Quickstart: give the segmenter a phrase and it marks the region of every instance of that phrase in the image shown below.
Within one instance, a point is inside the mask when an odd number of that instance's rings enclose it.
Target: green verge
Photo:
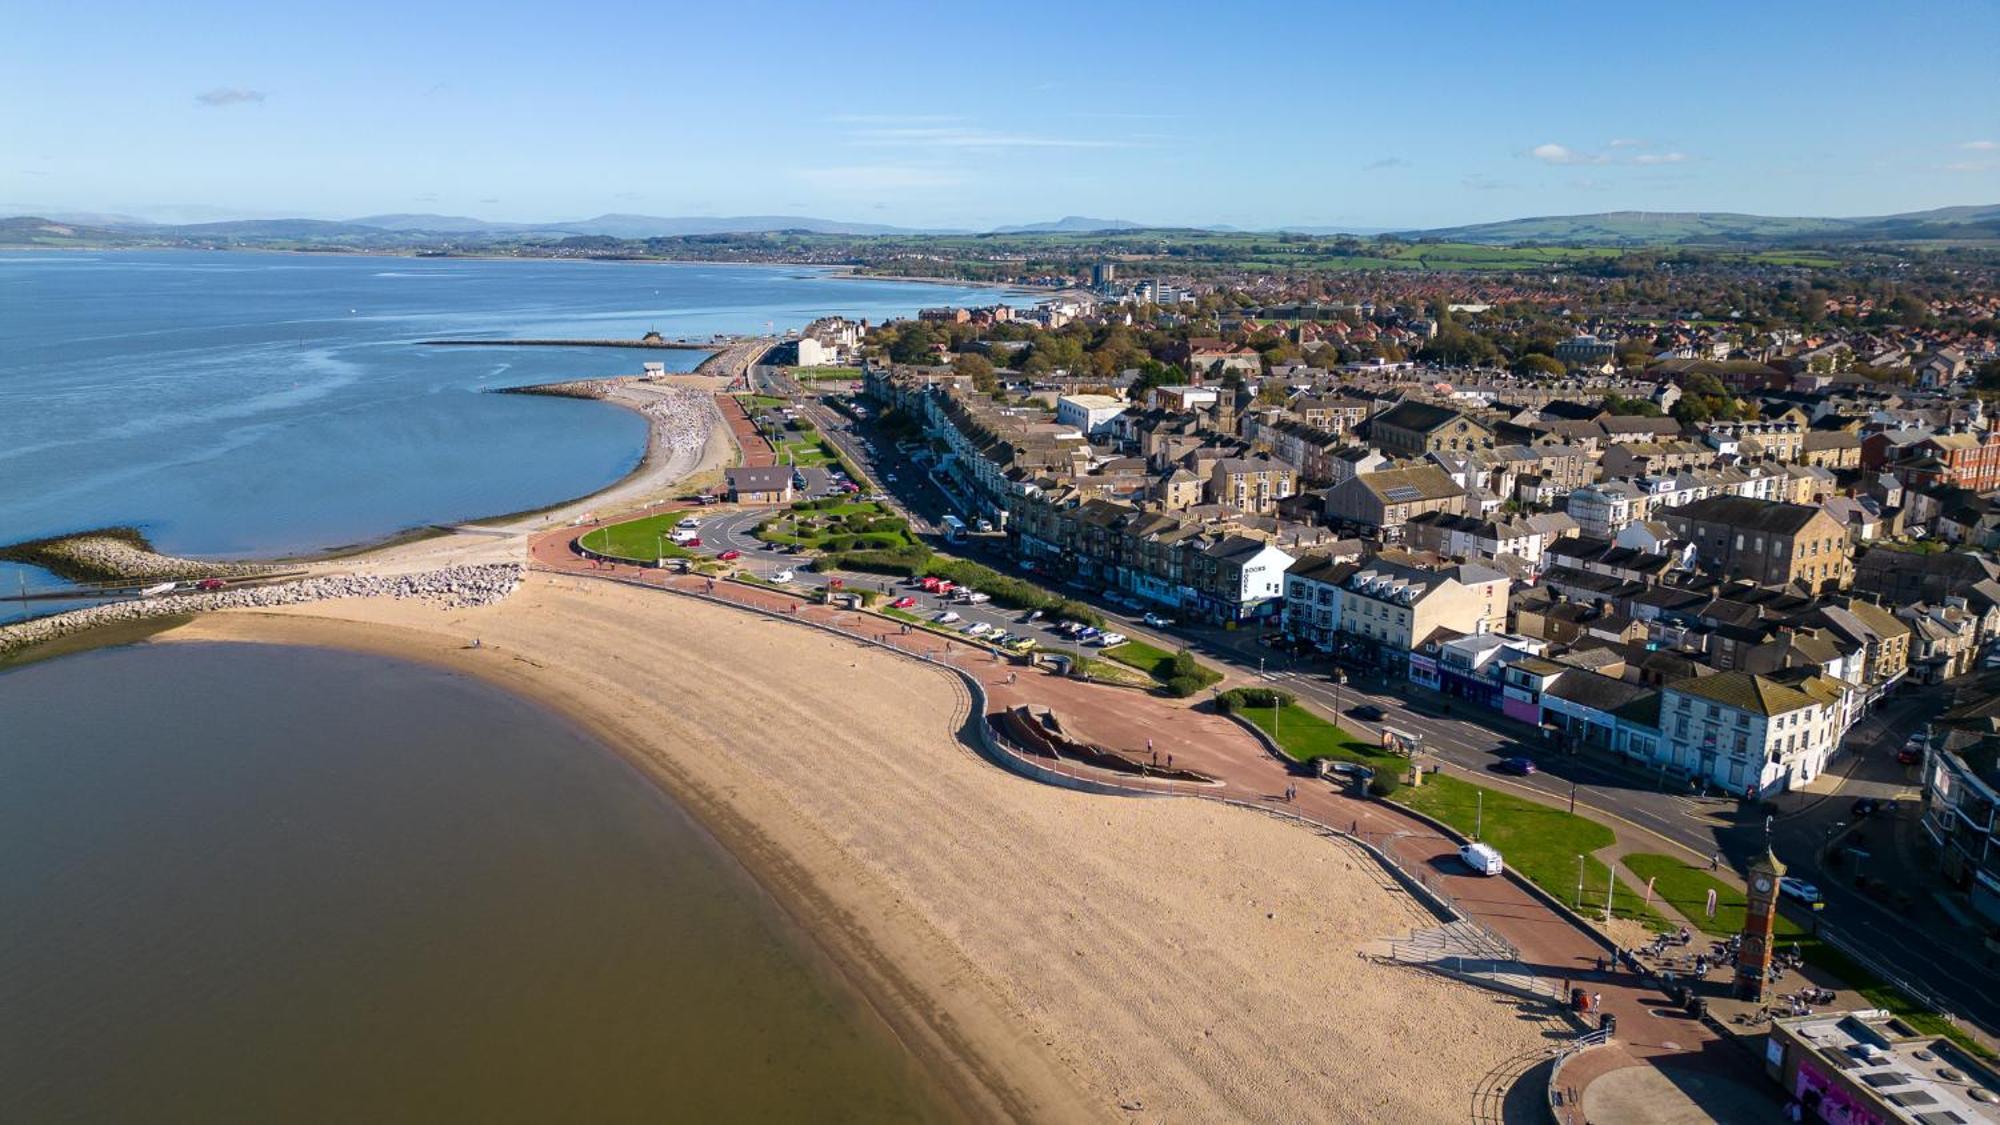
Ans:
[[[1943,1017],[1920,1004],[1841,951],[1780,913],[1774,925],[1774,940],[1780,948],[1795,945],[1806,961],[1842,980],[1875,1005],[1896,1014],[1923,1033],[1946,1036],[1965,1049],[1989,1060],[2000,1056]],[[1624,858],[1627,869],[1639,877],[1655,879],[1655,894],[1706,933],[1722,939],[1741,931],[1747,908],[1746,893],[1702,868],[1672,856],[1655,853],[1635,853]],[[1706,916],[1706,898],[1710,889],[1716,892],[1717,908],[1714,918]]]
[[[655,562],[662,558],[677,558],[692,557],[690,552],[665,539],[689,513],[671,512],[596,529],[584,535],[580,541],[585,549],[607,556],[641,562]]]
[[[1110,660],[1148,674],[1170,694],[1180,697],[1190,696],[1211,685],[1220,682],[1223,677],[1220,672],[1201,664],[1185,649],[1171,653],[1140,641],[1128,641],[1103,651],[1102,655]]]
[[[1399,790],[1398,802],[1443,822],[1469,837],[1478,828],[1478,838],[1498,848],[1509,865],[1549,894],[1577,909],[1578,856],[1582,856],[1583,890],[1580,913],[1588,917],[1601,917],[1607,892],[1610,887],[1613,917],[1631,919],[1659,932],[1670,928],[1669,921],[1621,879],[1612,884],[1610,868],[1591,854],[1616,841],[1610,827],[1580,815],[1441,773],[1427,775],[1422,785]]]
[[[1597,821],[1441,773],[1427,775],[1422,786],[1398,788],[1395,801],[1471,836],[1477,824],[1480,838],[1499,849],[1511,867],[1559,900],[1576,907],[1577,856],[1584,856],[1585,893],[1582,912],[1588,916],[1601,913],[1611,874],[1607,866],[1590,854],[1614,842],[1613,830]],[[1387,752],[1289,700],[1275,709],[1267,706],[1241,706],[1234,709],[1272,737],[1289,756],[1301,762],[1330,758],[1368,765],[1391,777],[1403,775],[1410,760]],[[1620,879],[1612,889],[1612,916],[1633,919],[1657,931],[1669,928],[1666,919]]]

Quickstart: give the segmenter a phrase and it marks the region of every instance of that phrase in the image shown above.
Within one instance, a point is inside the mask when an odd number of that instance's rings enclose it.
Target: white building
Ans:
[[[1829,677],[1815,675],[1794,686],[1766,676],[1740,672],[1725,672],[1685,680],[1663,688],[1660,723],[1663,736],[1661,759],[1688,778],[1699,778],[1729,794],[1767,793],[1798,788],[1819,775],[1838,746],[1842,731],[1844,691]]]
[[[1073,427],[1087,436],[1097,436],[1127,409],[1126,402],[1112,395],[1078,394],[1057,397],[1055,419],[1058,424]]]
[[[1582,536],[1609,540],[1635,520],[1643,517],[1647,498],[1632,484],[1619,479],[1585,486],[1571,491],[1566,502],[1566,512],[1577,523]]]

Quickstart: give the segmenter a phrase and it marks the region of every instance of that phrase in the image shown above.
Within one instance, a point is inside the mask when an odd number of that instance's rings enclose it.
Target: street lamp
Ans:
[[[1585,858],[1584,854],[1577,854],[1578,872],[1576,899],[1576,908],[1580,911],[1583,906],[1583,898],[1585,886]]]

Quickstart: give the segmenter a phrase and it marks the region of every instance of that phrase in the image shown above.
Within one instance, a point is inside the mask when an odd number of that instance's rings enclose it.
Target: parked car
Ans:
[[[1143,623],[1150,627],[1157,628],[1168,628],[1174,625],[1173,621],[1158,614],[1149,612],[1144,615],[1142,619]]]
[[[1023,624],[1039,621],[1043,616],[1043,611],[1039,610],[1030,610],[1021,620]]]
[[[1522,756],[1504,758],[1497,762],[1495,767],[1499,772],[1522,776],[1528,776],[1537,772],[1537,765],[1532,759]]]
[[[1100,634],[1095,640],[1096,644],[1107,649],[1126,643],[1127,639],[1124,635],[1113,632]]]
[[[771,581],[778,584],[788,584],[793,581],[794,575],[792,570],[787,569],[779,571],[772,576]]]
[[[691,549],[703,547],[703,542],[698,536],[676,540],[677,545]]]
[[[965,631],[975,636],[982,635],[992,630],[992,626],[984,622],[975,622],[967,627]]]
[[[1490,845],[1482,842],[1474,842],[1464,845],[1459,851],[1459,858],[1476,874],[1490,877],[1502,875],[1505,869],[1503,857],[1499,851]]]
[[[1375,722],[1383,721],[1386,717],[1386,713],[1378,706],[1367,704],[1363,704],[1350,708],[1347,712],[1350,716],[1364,721]]]
[[[1880,801],[1874,798],[1862,797],[1853,801],[1850,807],[1851,815],[1857,818],[1863,818],[1871,816],[1880,809]]]
[[[1807,904],[1813,904],[1821,901],[1820,892],[1814,884],[1788,875],[1780,878],[1780,891],[1782,895]]]
[[[894,600],[891,604],[892,608],[903,609],[911,608],[917,604],[917,600],[913,597],[907,595]]]
[[[225,579],[211,577],[202,579],[195,584],[196,589],[202,591],[213,591],[223,589],[226,585]]]
[[[934,623],[943,624],[951,624],[961,620],[960,615],[952,611],[946,611],[937,615],[933,619]]]
[[[1904,746],[1897,751],[1896,760],[1901,765],[1909,766],[1921,764],[1923,757],[1923,749],[1921,745],[1912,743]]]
[[[718,556],[718,559],[725,562],[738,560],[743,556],[740,550],[731,549],[723,552]]]

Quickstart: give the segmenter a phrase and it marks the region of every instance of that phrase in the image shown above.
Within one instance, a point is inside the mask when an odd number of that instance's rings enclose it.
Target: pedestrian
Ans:
[[[1146,747],[1149,753],[1154,750],[1154,741],[1149,737],[1146,741]]]
[[[1173,767],[1173,755],[1169,753],[1166,760],[1167,768],[1171,770]]]
[[[1718,869],[1721,861],[1721,856],[1719,852],[1712,854],[1710,868],[1713,871]]]
[[[1602,1001],[1601,992],[1594,992],[1592,995],[1592,1010],[1602,1011]]]

